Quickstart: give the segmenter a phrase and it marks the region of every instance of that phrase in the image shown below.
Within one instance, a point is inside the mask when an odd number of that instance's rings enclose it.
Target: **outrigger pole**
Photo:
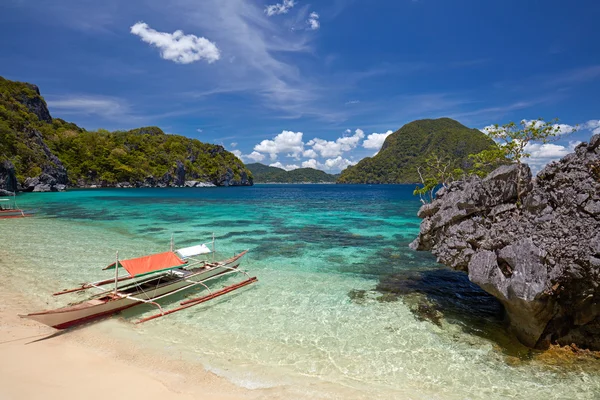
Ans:
[[[114,280],[115,288],[114,290],[116,296],[117,293],[118,283],[118,271],[119,267],[118,262],[119,262],[118,251],[116,253],[115,272],[115,282]]]
[[[165,316],[202,303],[210,300],[245,286],[257,281],[257,277],[253,277],[234,285],[229,286],[211,294],[196,298],[185,301],[180,303],[180,307],[144,318],[136,322],[136,324],[140,324],[160,317]]]

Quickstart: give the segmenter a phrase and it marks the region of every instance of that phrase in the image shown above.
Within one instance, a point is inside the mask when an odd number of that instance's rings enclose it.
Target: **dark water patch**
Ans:
[[[264,230],[252,230],[248,231],[231,231],[223,235],[217,236],[216,235],[216,239],[227,239],[235,237],[246,237],[250,235],[255,236],[262,236],[267,235],[270,233],[268,231]]]
[[[367,291],[365,290],[361,290],[353,289],[348,292],[348,296],[350,300],[358,304],[365,304],[365,303],[367,299]]]
[[[140,229],[136,232],[141,233],[152,233],[165,231],[167,229],[160,227],[149,227],[141,229]]]
[[[308,243],[312,245],[327,248],[337,247],[340,248],[347,247],[360,248],[375,247],[380,246],[385,239],[385,237],[381,235],[372,236],[355,234],[345,230],[339,229],[335,229],[317,225],[307,225],[299,227],[282,227],[275,229],[275,233],[279,235],[286,236],[290,241],[294,241]]]
[[[299,242],[290,242],[279,238],[277,239],[261,241],[259,245],[252,250],[255,260],[262,260],[274,257],[294,259],[301,258],[306,248],[306,244]]]
[[[465,333],[482,337],[496,343],[506,355],[529,359],[532,353],[530,349],[524,346],[508,331],[504,322],[504,308],[498,300],[469,281],[467,274],[443,268],[421,271],[406,271],[381,278],[376,290],[383,295],[394,296],[403,298],[418,319],[431,321],[437,324],[443,319],[450,323],[460,326]]]
[[[249,220],[220,220],[219,219],[218,224],[228,228],[231,227],[244,227],[251,226],[257,223],[255,222],[257,221]]]

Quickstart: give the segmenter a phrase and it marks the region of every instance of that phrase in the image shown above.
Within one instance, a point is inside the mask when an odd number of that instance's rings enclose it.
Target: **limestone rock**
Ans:
[[[600,135],[594,135],[589,144],[583,143],[571,154],[543,169],[534,181],[527,166],[508,165],[500,167],[485,178],[472,177],[465,181],[454,182],[441,192],[432,203],[422,206],[418,215],[423,219],[419,236],[411,245],[412,249],[430,251],[443,263],[455,269],[467,272],[470,280],[501,301],[511,328],[523,343],[532,347],[543,347],[550,343],[568,344],[575,343],[580,347],[600,350],[600,175]],[[518,186],[521,193],[522,207],[516,205]],[[517,184],[520,175],[522,184]]]
[[[10,161],[6,160],[0,163],[0,190],[7,193],[17,191],[17,182],[15,168],[13,164]],[[7,195],[6,193],[2,195]]]

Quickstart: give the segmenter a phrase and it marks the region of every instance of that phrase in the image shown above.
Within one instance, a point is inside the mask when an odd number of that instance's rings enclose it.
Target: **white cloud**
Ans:
[[[237,147],[238,143],[237,142],[233,142],[229,145],[233,148]]]
[[[241,151],[236,149],[237,150],[232,150],[231,153],[235,155],[237,157],[241,159],[243,159],[243,155]]]
[[[306,143],[307,145],[312,147],[313,150],[318,153],[324,158],[340,156],[344,152],[346,152],[356,148],[360,140],[364,138],[364,132],[360,129],[356,129],[354,134],[351,136],[340,137],[334,141],[328,141],[323,139],[315,138]]]
[[[318,154],[312,149],[308,149],[303,152],[303,157],[312,158],[317,158],[318,156]]]
[[[393,133],[392,129],[384,133],[371,133],[363,143],[363,147],[367,149],[374,149],[378,151],[380,150],[385,140],[389,135]]]
[[[351,165],[355,165],[356,162],[344,158],[340,156],[336,157],[337,158],[328,159],[323,163],[318,162],[316,159],[310,159],[303,162],[302,165],[303,168],[311,168],[319,170],[323,170],[329,172],[337,173]]]
[[[600,134],[600,120],[591,120],[587,122],[583,124],[582,123],[583,128],[592,131],[593,134]]]
[[[322,168],[322,164],[321,164],[315,159],[311,159],[307,160],[302,163],[302,167],[305,168],[321,169]]]
[[[185,64],[191,63],[203,59],[205,59],[209,64],[220,59],[220,51],[214,43],[203,37],[198,37],[192,34],[186,35],[180,30],[171,33],[159,32],[149,27],[146,23],[139,22],[131,26],[131,33],[140,37],[145,42],[155,46],[159,49],[163,59],[172,61],[176,63]]]
[[[265,7],[265,12],[269,17],[275,15],[280,14],[284,14],[288,13],[289,10],[294,7],[295,3],[295,0],[283,0],[283,3],[278,3],[273,5],[269,5]]]
[[[345,103],[346,105],[357,104],[361,102],[358,100],[351,100],[349,101],[348,101]]]
[[[251,160],[255,162],[260,162],[264,160],[265,158],[266,157],[262,154],[255,151],[254,151],[250,154],[245,156],[245,158]]]
[[[89,115],[96,115],[110,120],[135,119],[130,113],[130,108],[128,104],[120,99],[110,97],[98,96],[75,96],[47,97],[47,103],[49,108],[62,114]]]
[[[320,28],[319,14],[315,12],[311,12],[307,21],[307,23],[309,27],[309,29],[314,30],[316,30]]]
[[[354,165],[357,163],[356,162],[346,159],[345,159],[340,156],[337,157],[333,159],[327,159],[325,162],[325,169],[331,171],[333,170],[340,171],[348,167],[349,166]]]
[[[531,157],[525,158],[523,162],[529,164],[534,175],[546,165],[551,162],[559,159],[574,151],[574,148],[582,142],[576,141],[572,141],[566,146],[549,143],[544,144],[534,143],[529,143],[525,148],[525,152],[529,153]]]
[[[304,152],[304,142],[302,141],[303,133],[299,132],[286,131],[284,130],[272,140],[264,140],[253,148],[257,152],[266,153],[270,155],[271,160],[276,160],[279,153],[286,153],[291,156],[297,158]]]
[[[269,166],[274,167],[281,168],[287,171],[289,171],[300,168],[298,165],[290,164],[292,165],[284,165],[280,162],[276,162],[269,165]]]
[[[557,135],[561,135],[573,133],[577,127],[566,124],[554,124],[553,127],[558,130]],[[543,125],[545,121],[537,120],[528,120],[524,119],[520,122],[530,126],[539,127]],[[479,130],[484,133],[488,134],[493,131],[497,131],[502,132],[502,126],[497,127],[493,125],[489,125]]]
[[[195,130],[199,133],[202,133],[203,131],[203,130],[199,128]]]

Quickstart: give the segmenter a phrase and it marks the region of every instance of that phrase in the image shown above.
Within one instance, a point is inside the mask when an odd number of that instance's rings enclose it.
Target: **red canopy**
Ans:
[[[127,260],[119,260],[119,264],[126,269],[131,276],[136,276],[173,268],[184,264],[185,262],[180,259],[175,253],[168,251],[169,252],[160,253]],[[114,263],[105,268],[106,269],[113,268],[115,264]]]

